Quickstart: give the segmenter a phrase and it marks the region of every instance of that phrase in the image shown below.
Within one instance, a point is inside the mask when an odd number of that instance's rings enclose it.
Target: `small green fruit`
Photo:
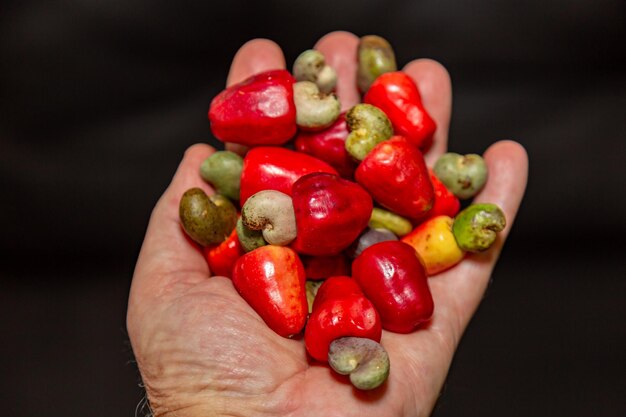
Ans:
[[[401,237],[410,233],[413,229],[412,223],[405,218],[387,210],[377,207],[373,208],[371,217],[369,223],[369,227],[373,229],[386,229]]]
[[[324,281],[322,280],[306,280],[306,284],[305,284],[308,307],[309,314],[312,313],[312,309],[315,298],[319,289]]]
[[[243,158],[234,152],[228,151],[217,151],[202,162],[200,169],[201,177],[215,188],[216,192],[225,196],[232,200],[239,200],[240,190],[240,179],[243,166]]]

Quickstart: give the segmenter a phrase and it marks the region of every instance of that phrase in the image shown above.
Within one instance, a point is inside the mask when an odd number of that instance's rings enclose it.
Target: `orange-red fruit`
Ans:
[[[416,250],[426,269],[427,274],[431,276],[448,269],[460,262],[463,258],[465,253],[458,245],[452,231],[453,219],[448,216],[443,215],[429,219],[417,227],[410,233],[401,239],[404,242],[409,244]]]
[[[247,253],[240,258],[235,265],[232,279],[235,287],[242,297],[261,317],[271,329],[281,336],[288,337],[300,333],[305,325],[308,309],[305,290],[305,274],[303,265],[298,256],[292,249],[282,246],[266,245]]]

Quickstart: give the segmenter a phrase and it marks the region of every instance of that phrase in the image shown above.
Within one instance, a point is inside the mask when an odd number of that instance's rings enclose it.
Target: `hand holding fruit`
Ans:
[[[276,334],[236,291],[231,280],[219,277],[207,278],[210,274],[204,252],[192,243],[182,231],[178,217],[180,198],[186,190],[198,186],[211,195],[212,190],[200,177],[198,167],[214,151],[205,145],[193,146],[186,154],[171,184],[154,209],[134,274],[128,309],[128,330],[149,399],[156,415],[218,415],[236,412],[245,415],[328,415],[332,412],[344,415],[375,416],[428,415],[432,409],[444,380],[457,343],[481,298],[503,242],[511,226],[525,187],[527,163],[523,149],[514,142],[499,142],[486,151],[483,157],[489,169],[489,179],[476,198],[476,202],[495,203],[504,211],[508,223],[488,252],[470,254],[458,265],[428,280],[436,311],[427,326],[415,332],[404,334],[383,331],[381,341],[388,353],[392,369],[385,387],[369,396],[355,392],[351,385],[324,365],[307,360],[302,339],[289,339]],[[419,85],[422,103],[437,124],[432,146],[425,155],[430,165],[444,152],[450,115],[450,88],[448,75],[440,65],[428,60],[416,60],[402,69]],[[360,101],[356,84],[356,63],[343,57],[356,55],[358,38],[348,33],[334,33],[324,37],[316,46],[339,75],[336,90],[344,111]],[[241,48],[234,60],[229,77],[230,85],[264,70],[284,68],[285,62],[280,49],[270,41],[254,40]]]

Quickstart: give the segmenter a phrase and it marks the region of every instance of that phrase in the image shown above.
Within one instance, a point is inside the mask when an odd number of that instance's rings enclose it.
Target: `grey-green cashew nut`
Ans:
[[[449,152],[443,155],[437,160],[433,169],[436,176],[453,194],[462,199],[469,199],[478,193],[486,183],[488,175],[488,169],[486,163],[480,155],[474,154],[461,155],[457,153]]]
[[[329,126],[336,121],[341,112],[341,105],[337,97],[333,94],[327,94],[321,93],[317,85],[309,81],[300,81],[293,84],[294,97],[294,101],[296,109],[296,124],[301,128],[307,130],[320,130]]]
[[[309,81],[315,83],[321,92],[328,94],[334,90],[337,82],[337,73],[331,66],[327,65],[324,55],[319,51],[310,49],[301,53],[294,62],[293,69],[293,75],[297,81]]]
[[[344,375],[349,375],[351,383],[357,388],[363,390],[370,390],[376,388],[385,382],[389,375],[390,365],[388,354],[381,344],[369,339],[356,337],[344,337],[335,340],[330,344],[328,357],[330,366],[338,373]]]
[[[264,190],[254,194],[248,198],[242,208],[241,213],[243,223],[250,229],[255,230],[261,230],[265,241],[273,245],[287,245],[296,238],[296,227],[295,214],[291,197],[286,194],[276,190]]]

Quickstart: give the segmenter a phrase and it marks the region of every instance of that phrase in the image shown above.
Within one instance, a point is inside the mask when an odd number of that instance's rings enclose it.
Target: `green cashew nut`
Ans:
[[[489,248],[494,242],[497,236],[496,233],[502,231],[506,225],[506,221],[504,213],[497,205],[489,203],[484,203],[480,204],[472,204],[463,210],[455,217],[452,229],[455,239],[459,247],[463,250],[471,252],[482,252]]]
[[[388,355],[384,348],[378,343],[370,339],[354,337],[345,337],[334,340],[330,345],[328,357],[329,365],[338,373],[344,375],[350,375],[350,381],[357,388],[363,390],[370,390],[376,388],[386,381],[389,374],[390,364]]]
[[[317,85],[309,81],[300,81],[293,84],[294,97],[294,101],[296,109],[296,124],[301,128],[307,130],[321,130],[331,125],[339,116],[341,112],[341,105],[337,97],[333,94],[327,94],[321,93]]]
[[[335,88],[337,80],[337,73],[333,68],[326,64],[324,55],[319,51],[311,49],[303,52],[298,56],[294,62],[293,69],[293,75],[297,81],[309,81],[315,83],[323,94],[332,92]]]
[[[364,94],[375,80],[379,76],[383,73],[397,71],[397,66],[394,52],[388,41],[379,36],[373,35],[369,35],[361,38],[357,50],[358,63],[357,76],[357,84],[360,91]]]
[[[253,230],[261,230],[263,237],[269,244],[282,246],[287,245],[296,238],[296,227],[295,214],[291,197],[277,190],[264,190],[254,194],[246,201],[241,210],[242,222],[249,228]]]
[[[236,227],[236,231],[240,244],[242,248],[246,253],[263,246],[267,245],[267,243],[263,237],[262,231],[258,230],[253,230],[247,227],[243,222],[241,216],[237,222]]]
[[[462,199],[469,199],[478,193],[486,183],[488,175],[488,169],[486,163],[480,155],[474,154],[461,155],[456,153],[449,152],[441,156],[437,161],[433,169],[436,176],[453,194]]]
[[[202,162],[200,169],[201,177],[215,188],[216,192],[225,196],[233,200],[239,200],[240,190],[240,179],[243,166],[243,158],[234,152],[228,151],[217,151]]]
[[[229,199],[221,195],[217,194],[209,196],[200,188],[191,188],[184,193],[180,201],[179,208],[179,217],[184,230],[192,239],[203,246],[207,246],[220,243],[226,239],[231,233],[237,222],[237,209]]]
[[[374,207],[371,216],[369,223],[369,227],[373,229],[386,229],[401,237],[411,232],[413,228],[412,223],[407,219],[385,209]]]
[[[393,128],[391,122],[382,110],[370,104],[357,104],[346,113],[346,121],[348,129],[350,132],[346,139],[345,146],[348,153],[357,160],[363,160],[368,153],[379,143],[388,139],[393,135]]]

